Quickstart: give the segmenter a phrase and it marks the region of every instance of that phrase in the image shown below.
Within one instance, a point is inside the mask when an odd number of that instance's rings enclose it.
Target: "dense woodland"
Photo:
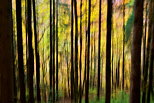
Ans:
[[[0,0],[0,103],[56,103],[129,103],[154,103],[154,24],[154,0]]]

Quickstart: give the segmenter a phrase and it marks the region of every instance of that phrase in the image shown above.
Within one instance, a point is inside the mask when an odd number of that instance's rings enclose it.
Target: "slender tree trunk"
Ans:
[[[144,36],[143,41],[143,60],[142,65],[143,63],[142,70],[142,75],[145,69],[145,58],[146,44],[146,40],[147,26],[147,15],[148,15],[147,11],[148,13],[147,8],[148,4],[148,0],[146,0],[146,10],[145,14],[146,12],[145,17],[145,27],[144,25],[145,29],[144,27],[145,31],[145,32],[143,36]],[[143,87],[143,82],[145,81],[142,81],[142,85]]]
[[[95,85],[95,80],[96,68],[96,53],[95,52],[96,52],[95,39],[95,33],[94,31],[94,71],[93,84],[93,88]]]
[[[28,53],[29,51],[28,55],[29,53],[28,67],[28,76],[27,74],[28,78],[28,84],[29,94],[29,98],[28,99],[29,103],[33,103],[34,101],[33,85],[33,80],[34,66],[34,58],[32,44],[32,34],[31,19],[31,0],[28,0],[27,4],[28,8]]]
[[[67,58],[66,56],[67,60],[67,74],[68,86],[68,93],[70,98],[70,91],[69,86],[70,88],[69,83],[69,74],[70,76],[69,72],[69,68],[68,57],[68,41],[67,44]]]
[[[53,42],[52,33],[53,33],[52,29],[53,31],[52,26],[52,20],[53,22],[52,17],[52,0],[50,0],[50,74],[49,72],[50,76],[50,98],[52,98],[52,88],[53,90],[52,86],[53,86],[52,80],[52,76],[53,72],[52,74],[53,69],[52,71],[53,67],[52,69],[53,65],[53,57],[52,59],[53,55],[53,52],[52,54],[53,50],[52,51],[53,47]]]
[[[25,99],[26,101],[25,96],[25,90],[24,75],[23,60],[23,47],[22,43],[23,45],[22,40],[22,25],[21,10],[21,0],[16,0],[16,14],[17,20],[16,18],[17,22],[17,37],[18,51],[18,68],[19,72],[18,70],[19,74],[19,80],[20,94],[20,102],[25,103]]]
[[[55,103],[55,0],[53,0],[53,103]]]
[[[88,49],[87,53],[88,51],[87,62],[87,77],[86,86],[85,99],[85,103],[89,103],[89,97],[88,99],[89,89],[89,63],[90,49],[89,51],[90,47],[90,23],[91,9],[91,0],[89,0],[89,8],[88,21]]]
[[[80,0],[80,93],[79,102],[81,103],[82,99],[81,90],[81,77],[82,63],[82,0]]]
[[[152,89],[153,75],[153,69],[154,65],[153,67],[154,63],[154,1],[152,1],[152,8],[153,6],[152,15],[152,19],[153,17],[152,22],[152,36],[151,49],[151,54],[150,63],[149,76],[149,83],[148,88],[147,99],[147,103],[150,103],[150,94],[152,93]]]
[[[75,14],[75,92],[74,90],[75,94],[75,103],[78,103],[78,25],[77,12],[77,2],[78,1],[74,0],[74,4]]]
[[[143,72],[143,92],[142,99],[142,103],[146,103],[146,93],[147,89],[146,91],[147,87],[147,79],[148,75],[149,61],[150,48],[151,36],[151,32],[152,28],[151,30],[152,26],[152,0],[150,0],[149,7],[149,22],[148,35],[147,48],[146,52],[145,65]]]
[[[106,90],[105,103],[110,103],[111,88],[111,64],[110,66],[111,62],[111,58],[110,60],[111,56],[111,26],[112,12],[112,0],[108,0],[108,4],[107,15],[107,40],[106,45],[107,43],[106,48]]]
[[[71,0],[71,102],[73,102],[74,94],[74,88],[73,90],[74,86],[74,71],[73,64],[74,66],[73,61],[73,1],[75,0]]]
[[[140,71],[141,73],[140,67],[141,57],[140,52],[141,54],[141,41],[142,35],[143,31],[142,33],[143,23],[143,1],[145,0],[135,0],[134,7],[135,7],[134,10],[134,22],[133,39],[132,44],[131,61],[131,70],[130,87],[130,103],[140,103],[140,85],[141,75]]]
[[[41,101],[40,92],[40,60],[39,56],[38,43],[37,44],[38,39],[38,35],[36,25],[36,15],[35,4],[35,0],[33,0],[33,16],[34,24],[34,28],[35,42],[35,49],[36,63],[36,78],[37,92],[37,101]]]
[[[56,100],[58,100],[58,6],[59,0],[57,0],[56,3],[56,96],[57,94]]]
[[[100,88],[100,61],[101,63],[100,58],[100,44],[101,40],[100,42],[101,38],[101,0],[99,0],[99,36],[98,40],[99,38],[98,43],[98,79],[97,86],[98,84],[97,91],[97,98],[99,101]]]
[[[92,64],[93,56],[92,58],[93,48],[93,44],[91,42],[91,64],[90,77],[90,89],[92,86]]]
[[[12,1],[10,0],[1,0],[0,3],[1,12],[0,21],[0,53],[1,54],[0,61],[0,79],[0,96],[0,102],[3,103],[14,103],[13,94],[14,96],[13,81],[13,59],[12,55],[13,51],[12,45],[13,35],[13,30],[12,13]]]
[[[123,0],[123,59],[122,70],[122,88],[124,91],[124,73],[125,61],[125,57],[124,56],[125,56],[124,52],[125,46],[125,0]]]

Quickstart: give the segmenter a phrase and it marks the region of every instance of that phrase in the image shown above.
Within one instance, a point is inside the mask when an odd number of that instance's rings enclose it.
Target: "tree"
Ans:
[[[53,0],[53,103],[55,103],[55,0]]]
[[[59,0],[57,0],[56,3],[56,90],[57,98],[56,98],[58,101],[58,6]]]
[[[152,31],[152,36],[151,49],[151,54],[150,63],[149,76],[149,83],[147,97],[147,103],[150,103],[150,94],[152,90],[153,74],[154,60],[154,1],[152,1],[152,8],[153,6],[152,13],[152,29],[151,27]]]
[[[37,44],[38,40],[38,35],[37,30],[36,26],[37,28],[36,23],[36,15],[35,4],[35,0],[33,0],[33,16],[34,24],[34,28],[35,42],[35,49],[36,63],[36,78],[37,92],[37,101],[41,101],[40,90],[40,60],[38,46],[38,42]]]
[[[122,88],[124,91],[124,73],[125,61],[125,57],[124,56],[125,56],[124,52],[125,46],[125,0],[123,0],[123,59],[122,70]]]
[[[80,0],[80,65],[79,63],[80,67],[80,93],[79,102],[81,103],[82,99],[82,95],[80,94],[82,94],[81,89],[81,77],[82,63],[82,0]]]
[[[131,70],[130,87],[130,103],[140,103],[140,87],[141,73],[140,69],[141,55],[140,56],[141,52],[141,40],[142,36],[143,20],[143,1],[145,0],[135,0],[134,7],[134,21],[133,38],[132,44],[131,61]]]
[[[28,101],[31,103],[35,102],[34,101],[34,97],[33,86],[33,81],[34,67],[34,57],[32,45],[32,34],[31,19],[31,0],[28,0],[27,4],[28,8],[28,52],[29,56],[28,61],[28,70],[27,71],[28,75],[27,73],[28,79],[28,85],[29,93],[29,97]]]
[[[53,54],[52,56],[52,51],[53,45],[52,44],[53,40],[52,35],[52,20],[53,22],[52,17],[52,0],[50,0],[50,74],[49,72],[50,76],[50,97],[52,97],[52,92],[51,94],[52,86],[52,73],[53,75],[52,70],[52,66],[53,66],[52,62],[53,58],[52,59]]]
[[[111,26],[112,12],[112,0],[108,0],[107,15],[107,34],[106,49],[106,92],[105,99],[105,103],[110,103],[111,88],[111,65],[110,67],[111,62],[110,57],[111,59]]]
[[[13,83],[13,59],[12,55],[13,51],[12,45],[13,35],[12,12],[12,1],[10,0],[1,0],[0,3],[0,8],[2,15],[1,13],[0,20],[1,23],[0,28],[0,55],[1,53],[0,62],[1,67],[0,70],[0,76],[1,74],[0,81],[0,102],[3,103],[14,103],[13,96],[14,98]]]
[[[78,101],[78,92],[77,94],[78,90],[78,26],[77,13],[77,2],[78,1],[74,0],[74,4],[75,14],[75,92],[74,90],[75,94],[75,103],[79,102]]]
[[[75,0],[71,0],[71,101],[73,101],[74,95],[74,88],[73,90],[74,86],[74,74],[73,61],[73,1]]]
[[[148,34],[147,47],[146,54],[145,63],[145,67],[142,69],[144,69],[143,72],[143,89],[142,102],[145,103],[146,103],[146,93],[147,89],[146,91],[147,87],[147,79],[148,75],[149,63],[150,47],[151,40],[152,36],[151,38],[152,24],[152,0],[150,0],[149,7],[149,23],[148,27],[149,25],[148,30]]]
[[[97,91],[97,98],[99,101],[100,88],[100,47],[101,33],[101,0],[99,0],[99,34],[98,47],[98,79],[97,86],[98,84]]]
[[[89,103],[89,97],[88,99],[89,89],[89,63],[90,49],[90,23],[91,9],[91,0],[89,0],[89,7],[88,20],[88,49],[87,53],[88,51],[87,55],[88,53],[87,60],[87,76],[86,87],[85,90],[86,88],[85,97],[85,103]]]
[[[21,10],[21,0],[16,0],[16,14],[17,20],[16,18],[17,22],[17,37],[18,51],[18,64],[19,76],[19,80],[20,94],[20,102],[25,103],[25,99],[26,101],[25,96],[25,87],[24,76],[23,61],[23,50],[22,35],[22,25]]]

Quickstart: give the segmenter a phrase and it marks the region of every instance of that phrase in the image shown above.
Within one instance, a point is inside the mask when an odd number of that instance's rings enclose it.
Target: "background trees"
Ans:
[[[12,65],[13,71],[7,71],[8,73],[13,72],[13,79],[10,83],[13,81],[14,91],[17,91],[13,94],[18,103],[19,100],[27,102],[35,102],[36,100],[40,102],[79,102],[85,101],[86,103],[93,102],[128,102],[130,96],[130,102],[139,101],[141,97],[139,91],[144,93],[142,100],[146,102],[152,101],[152,98],[150,100],[150,95],[152,96],[152,83],[153,61],[152,36],[153,32],[152,27],[152,16],[153,4],[145,2],[145,10],[142,14],[139,10],[144,10],[143,6],[143,2],[134,5],[135,0],[110,0],[106,1],[88,0],[45,0],[21,0],[21,3],[14,5],[19,1],[12,0],[12,15],[10,16],[13,20],[13,36],[9,42],[7,45],[3,42],[8,42],[8,41],[1,40],[1,44],[4,49],[9,45],[14,44],[10,47],[14,48],[12,52]],[[0,38],[3,39],[5,33],[2,26],[1,27]],[[144,55],[140,55],[140,53],[144,53],[147,57],[149,64],[143,61]],[[23,81],[22,86],[25,80],[25,90],[21,90],[21,80]],[[143,81],[141,89],[139,90],[140,85],[139,84],[140,79]],[[25,92],[25,100],[22,100],[23,95],[19,95]],[[4,84],[0,85],[0,90],[4,92],[2,87]],[[0,72],[2,78],[5,70]],[[0,10],[5,11],[4,7],[0,7]],[[150,12],[148,14],[146,9],[146,5]],[[133,92],[133,90],[138,90],[138,94]],[[142,30],[143,30],[144,35],[142,39]],[[146,43],[146,33],[148,38]],[[136,94],[139,98],[134,98]],[[144,18],[143,13],[147,13],[145,16]],[[140,29],[144,26],[145,30]],[[140,66],[142,60],[143,62],[142,66]],[[135,64],[136,62],[140,63],[139,65]],[[3,12],[0,16],[4,16]],[[139,14],[141,18],[137,18]],[[10,28],[8,24],[5,26]],[[142,70],[142,74],[138,73]],[[148,25],[145,24],[148,20]],[[145,31],[148,27],[148,32]],[[1,99],[4,94],[1,94]],[[4,82],[1,78],[0,81]],[[140,49],[143,45],[143,49]],[[138,47],[140,50],[136,50]],[[8,58],[5,53],[5,57]],[[5,61],[1,61],[2,64]],[[130,70],[131,67],[134,70]],[[130,75],[132,79],[130,81]],[[143,44],[141,42],[143,39]],[[18,42],[18,49],[17,45]]]

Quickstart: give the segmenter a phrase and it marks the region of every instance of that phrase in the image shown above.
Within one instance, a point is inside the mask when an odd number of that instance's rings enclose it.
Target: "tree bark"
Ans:
[[[55,103],[55,0],[53,0],[53,103]]]
[[[147,99],[147,103],[150,103],[150,94],[152,93],[152,89],[153,75],[153,69],[154,65],[153,67],[154,63],[154,1],[152,1],[152,8],[153,6],[152,15],[152,36],[151,49],[151,54],[150,63],[149,76],[149,83],[148,88]]]
[[[18,70],[19,74],[19,80],[20,94],[20,102],[25,103],[25,99],[26,101],[25,96],[25,88],[24,75],[23,60],[23,50],[22,35],[22,25],[21,10],[21,0],[16,0],[16,14],[17,20],[16,18],[17,24],[17,37],[18,51],[18,68],[19,72]]]
[[[34,57],[32,45],[32,34],[31,19],[31,0],[28,0],[27,4],[28,8],[28,53],[29,51],[28,55],[29,53],[28,65],[28,69],[27,73],[28,71],[27,77],[28,75],[28,84],[29,94],[29,98],[28,99],[29,103],[33,103],[34,102],[34,98],[33,85],[33,81],[34,67]]]
[[[57,95],[56,100],[58,100],[58,6],[59,0],[57,0],[56,3],[56,93]]]
[[[1,25],[0,26],[0,55],[1,53],[0,62],[0,66],[1,64],[0,71],[0,97],[0,102],[3,103],[14,103],[14,99],[13,98],[14,94],[13,83],[13,59],[12,55],[13,51],[12,45],[13,35],[13,30],[12,13],[12,1],[10,0],[1,0],[0,3],[0,8],[1,12],[0,21]]]
[[[112,0],[108,0],[107,16],[107,34],[106,49],[106,92],[105,99],[105,103],[110,103],[111,88],[111,64],[110,66],[111,62],[111,58],[110,60],[111,56],[111,26],[112,12]]]
[[[71,0],[71,102],[73,102],[74,94],[74,88],[73,90],[74,86],[74,71],[73,64],[74,66],[73,61],[73,1],[75,0]]]
[[[35,42],[35,49],[36,63],[36,79],[37,93],[37,101],[41,101],[40,90],[40,60],[39,56],[38,43],[37,44],[38,39],[38,35],[36,25],[36,15],[35,4],[35,0],[33,0],[33,16],[34,24],[34,28]]]
[[[100,89],[100,61],[101,63],[100,58],[100,49],[101,35],[101,0],[99,0],[99,36],[98,40],[99,38],[98,43],[98,79],[97,86],[98,84],[97,91],[97,98],[99,101]]]
[[[130,103],[140,103],[140,88],[141,72],[140,68],[141,60],[141,41],[142,35],[143,31],[142,33],[143,23],[143,1],[145,0],[135,0],[134,7],[134,22],[133,39],[132,44],[131,61],[131,69],[130,86]]]
[[[81,103],[82,99],[81,90],[81,77],[82,63],[82,0],[80,0],[80,93],[79,102]]]
[[[123,59],[122,70],[122,88],[124,91],[124,70],[125,68],[124,69],[125,65],[125,57],[124,56],[125,56],[124,52],[125,48],[125,0],[123,0]]]
[[[52,98],[52,88],[53,90],[52,85],[53,85],[52,80],[52,73],[53,75],[52,71],[53,67],[52,69],[53,65],[53,57],[52,59],[53,55],[53,49],[52,51],[53,47],[53,43],[52,45],[53,41],[52,34],[53,33],[52,24],[53,20],[52,19],[52,0],[50,0],[50,74],[49,72],[50,76],[50,98]]]
[[[89,7],[88,20],[88,49],[87,53],[88,51],[87,60],[87,77],[86,86],[85,90],[86,88],[85,97],[85,103],[89,103],[89,97],[88,99],[89,91],[89,63],[90,49],[90,23],[91,9],[91,0],[89,0]]]

